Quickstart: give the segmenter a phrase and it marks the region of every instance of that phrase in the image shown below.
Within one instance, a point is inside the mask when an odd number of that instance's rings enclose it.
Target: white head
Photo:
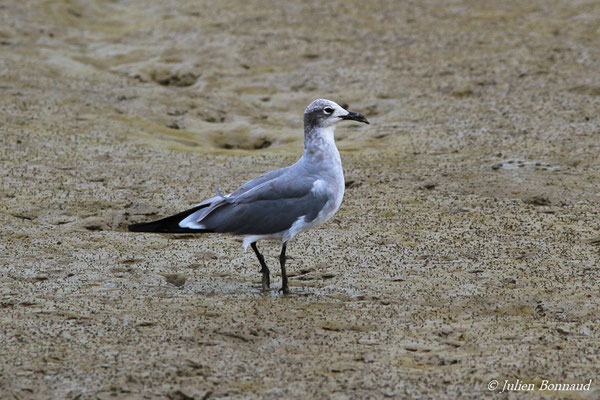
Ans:
[[[324,99],[316,99],[306,109],[304,113],[304,125],[305,131],[314,129],[315,128],[325,128],[333,125],[343,120],[353,120],[369,124],[369,121],[361,114],[349,111],[332,101]]]

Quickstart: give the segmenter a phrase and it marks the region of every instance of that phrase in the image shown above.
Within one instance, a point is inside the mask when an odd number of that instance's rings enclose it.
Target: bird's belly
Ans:
[[[339,200],[333,199],[327,202],[323,208],[319,213],[315,219],[311,223],[311,227],[319,226],[323,224],[333,217],[338,210],[340,206],[341,202],[341,195]]]
[[[331,196],[324,206],[322,210],[318,214],[313,223],[310,227],[318,226],[323,224],[333,217],[338,210],[340,206],[343,199],[345,186],[343,175],[343,172],[341,172],[341,165],[340,167],[340,173],[338,173],[335,180],[336,182],[337,190],[333,191]]]
[[[323,224],[333,217],[339,208],[343,196],[342,192],[337,198],[333,198],[327,202],[323,208],[318,214],[316,218],[311,221],[306,221],[304,216],[298,219],[284,235],[282,239],[284,241],[290,240],[295,236],[312,228],[317,227]]]

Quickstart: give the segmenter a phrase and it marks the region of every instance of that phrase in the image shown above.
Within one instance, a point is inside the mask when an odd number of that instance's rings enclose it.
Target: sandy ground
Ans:
[[[0,1],[0,399],[43,399],[374,398],[600,398],[600,220],[598,211],[600,152],[600,3],[593,1],[329,1],[325,2],[191,1],[4,1]],[[212,195],[214,185],[226,192],[263,172],[295,162],[302,150],[302,112],[310,100],[327,97],[366,115],[373,125],[344,124],[336,132],[349,187],[339,213],[326,226],[298,237],[288,248],[292,295],[260,294],[259,266],[251,252],[243,253],[240,238],[145,235],[125,232],[127,224],[169,215]],[[540,383],[586,383],[592,379],[590,391],[540,392]],[[535,391],[498,394],[505,380],[518,381],[536,384]],[[262,245],[272,271],[277,271],[278,245]],[[500,382],[495,392],[486,387],[493,378]]]

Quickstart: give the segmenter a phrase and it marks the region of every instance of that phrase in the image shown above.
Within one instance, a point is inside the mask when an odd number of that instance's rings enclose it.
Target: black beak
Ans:
[[[354,112],[349,111],[347,115],[342,116],[338,117],[344,120],[352,120],[365,123],[370,125],[370,123],[362,114]]]

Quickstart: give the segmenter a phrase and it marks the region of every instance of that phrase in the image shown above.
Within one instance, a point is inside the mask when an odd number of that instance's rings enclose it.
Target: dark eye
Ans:
[[[324,107],[324,112],[327,114],[332,114],[334,110],[332,110],[334,109],[330,107],[326,107],[325,109]]]

